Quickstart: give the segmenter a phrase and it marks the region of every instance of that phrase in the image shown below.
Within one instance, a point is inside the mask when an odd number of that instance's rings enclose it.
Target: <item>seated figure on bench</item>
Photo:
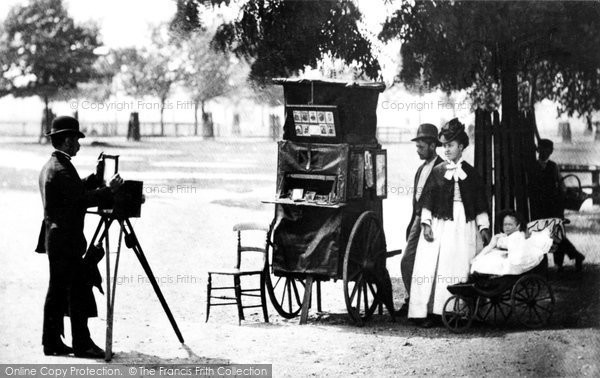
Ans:
[[[549,158],[553,152],[553,142],[548,139],[541,139],[538,144],[538,161],[534,164],[531,172],[529,193],[532,219],[553,218],[564,218],[564,206],[566,189],[562,180],[558,165]],[[553,260],[559,271],[562,270],[565,255],[575,261],[575,266],[577,271],[581,271],[583,261],[585,258],[565,236],[553,255]]]

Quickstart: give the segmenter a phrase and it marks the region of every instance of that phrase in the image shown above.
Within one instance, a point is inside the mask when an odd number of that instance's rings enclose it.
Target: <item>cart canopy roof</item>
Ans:
[[[330,80],[314,80],[299,78],[280,78],[272,80],[276,84],[283,85],[286,110],[283,139],[296,141],[330,143],[369,144],[377,144],[376,136],[378,96],[385,88],[385,84],[377,82],[349,82]],[[330,141],[325,135],[312,136],[308,138],[304,136],[300,137],[296,129],[299,125],[294,120],[293,111],[298,109],[292,106],[312,106],[316,109],[306,108],[308,114],[311,110],[320,111],[319,106],[336,106],[335,125],[335,139]]]
[[[309,85],[311,84],[316,85],[339,86],[349,88],[359,88],[370,89],[375,90],[379,92],[383,92],[386,87],[384,83],[380,82],[354,81],[349,82],[345,81],[329,79],[321,79],[317,80],[301,78],[274,78],[272,83],[281,85],[292,84],[304,84]]]

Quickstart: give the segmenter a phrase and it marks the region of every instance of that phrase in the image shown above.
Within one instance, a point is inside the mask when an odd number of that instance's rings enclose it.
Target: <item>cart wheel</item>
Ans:
[[[474,313],[473,304],[472,306],[471,300],[459,295],[452,295],[446,302],[443,307],[442,320],[447,329],[455,333],[460,333],[468,329],[473,321]]]
[[[477,317],[482,321],[484,321],[492,325],[496,326],[506,322],[510,317],[512,313],[512,307],[510,291],[506,291],[500,295],[488,298],[489,297],[478,297],[476,306],[477,310]]]
[[[375,212],[369,211],[361,214],[353,226],[347,245],[344,259],[343,272],[344,295],[347,311],[352,321],[357,325],[361,325],[372,316],[380,300],[378,292],[383,292],[378,284],[378,279],[388,277],[385,270],[386,248],[385,235]]]
[[[552,290],[550,286],[545,279],[537,275],[527,275],[520,278],[514,285],[511,293],[512,307],[515,314],[520,323],[530,328],[537,328],[547,324],[553,312],[555,300]]]
[[[278,313],[284,318],[289,319],[296,317],[299,313],[302,307],[304,297],[305,287],[304,279],[281,276],[276,276],[272,273],[271,264],[272,258],[269,253],[267,256],[266,269],[268,270],[265,275],[266,277],[265,283],[273,306]]]

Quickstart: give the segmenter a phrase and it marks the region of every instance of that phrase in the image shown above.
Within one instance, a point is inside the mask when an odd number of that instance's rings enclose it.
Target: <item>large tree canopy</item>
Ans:
[[[357,67],[366,77],[374,79],[379,77],[380,65],[373,56],[371,43],[360,30],[361,13],[353,1],[277,1],[255,0],[241,4],[240,16],[232,22],[227,22],[219,26],[212,45],[221,50],[231,51],[239,57],[247,59],[251,64],[250,78],[258,82],[263,82],[273,77],[282,76],[286,77],[301,71],[306,66],[315,67],[323,54],[329,54]],[[178,10],[172,24],[172,30],[187,31],[202,27],[197,13],[206,7],[229,4],[229,0],[178,0]]]
[[[98,38],[98,30],[96,26],[77,26],[68,14],[61,0],[36,0],[25,6],[17,6],[12,8],[5,21],[4,28],[7,52],[12,59],[11,65],[3,68],[4,78],[10,81],[10,91],[17,96],[25,96],[38,95],[51,97],[63,88],[70,89],[76,87],[77,83],[89,81],[95,74],[93,65],[97,58],[93,51],[100,45]]]
[[[479,97],[483,97],[498,83],[502,96],[503,113],[514,113],[518,106],[518,83],[523,88],[523,92],[532,94],[527,101],[522,101],[522,106],[547,98],[557,101],[564,112],[585,114],[600,107],[600,3],[588,1],[463,1],[451,2],[417,1],[412,4],[405,2],[386,22],[380,36],[385,41],[398,38],[402,40],[402,68],[398,77],[400,81],[410,86],[424,81],[429,87],[438,87],[447,91],[476,87],[479,91]]]
[[[61,0],[32,0],[28,5],[12,7],[4,23],[0,54],[4,55],[2,61],[2,74],[0,94],[12,94],[16,96],[40,96],[46,104],[46,114],[49,114],[48,102],[62,91],[76,88],[78,83],[86,82],[97,76],[93,63],[98,59],[93,50],[100,45],[98,38],[98,30],[96,26],[77,26],[68,14]]]

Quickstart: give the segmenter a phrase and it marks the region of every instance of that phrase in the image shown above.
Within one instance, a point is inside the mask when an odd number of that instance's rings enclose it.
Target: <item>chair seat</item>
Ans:
[[[234,268],[233,268],[228,269],[210,270],[207,272],[210,274],[233,275],[248,275],[261,274],[263,270],[246,270]]]

